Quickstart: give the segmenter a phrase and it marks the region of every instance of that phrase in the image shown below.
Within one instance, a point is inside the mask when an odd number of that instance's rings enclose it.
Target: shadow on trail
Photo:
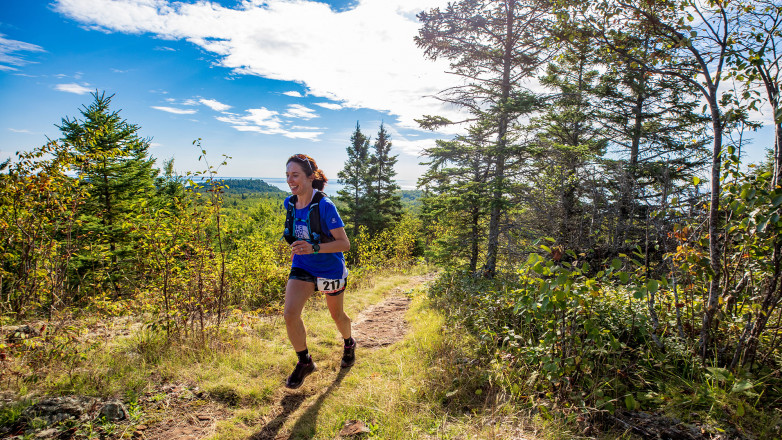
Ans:
[[[342,381],[352,367],[341,368],[335,379],[329,387],[323,391],[316,401],[312,403],[298,419],[292,428],[289,439],[310,439],[314,436],[317,423],[317,418],[321,407],[324,401],[330,394],[333,391],[339,387]]]
[[[334,389],[338,388],[344,378],[351,368],[345,368],[340,370],[334,381],[298,419],[292,429],[289,437],[282,437],[284,438],[309,439],[313,437],[317,420],[317,416],[324,400]],[[280,430],[292,413],[296,411],[309,396],[308,394],[300,393],[295,394],[289,394],[282,398],[280,404],[282,411],[274,419],[270,421],[259,431],[251,436],[248,440],[274,440],[280,438],[278,435]]]
[[[305,401],[308,396],[305,394],[300,393],[296,394],[289,394],[281,399],[280,404],[282,407],[282,412],[276,416],[273,420],[269,421],[260,431],[250,437],[249,440],[273,440],[277,438],[278,432],[290,415],[292,413]]]

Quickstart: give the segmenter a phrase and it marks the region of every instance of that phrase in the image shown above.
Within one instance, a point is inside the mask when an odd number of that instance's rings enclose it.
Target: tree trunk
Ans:
[[[753,327],[751,328],[750,335],[747,340],[746,348],[744,352],[744,360],[743,364],[746,365],[754,361],[760,339],[767,325],[769,318],[779,304],[782,293],[782,284],[779,282],[782,274],[780,267],[781,262],[780,253],[782,250],[782,243],[779,240],[774,246],[772,257],[774,271],[767,283],[765,295]],[[734,364],[736,360],[734,355]]]
[[[501,87],[500,113],[498,123],[497,150],[493,197],[491,204],[490,221],[489,225],[486,262],[483,269],[484,277],[492,278],[496,273],[496,267],[499,242],[500,219],[504,195],[505,162],[506,158],[507,130],[509,123],[508,111],[505,107],[509,99],[511,87],[510,77],[512,64],[513,32],[515,1],[511,0],[506,3],[506,32],[503,59],[503,73]]]
[[[709,249],[710,267],[713,273],[709,286],[708,298],[703,318],[699,344],[702,357],[704,361],[708,356],[711,343],[711,332],[714,318],[719,306],[719,297],[721,293],[721,251],[719,241],[719,235],[720,209],[719,205],[721,186],[720,178],[721,170],[722,122],[716,98],[716,88],[711,88],[708,99],[711,110],[712,125],[714,133],[712,157],[710,204],[709,215]]]
[[[631,226],[632,213],[633,213],[632,205],[635,198],[634,195],[641,135],[643,123],[643,118],[642,114],[644,98],[643,93],[639,91],[633,111],[634,117],[634,128],[632,134],[630,153],[629,161],[625,170],[625,179],[623,185],[619,215],[617,237],[616,236],[617,249],[621,248],[626,241],[628,232]],[[642,75],[640,80],[643,81],[643,73]]]
[[[773,178],[771,184],[771,189],[773,190],[782,183],[782,123],[775,123],[775,132],[774,155],[774,167]],[[772,111],[775,115],[778,110],[775,105]]]
[[[479,246],[478,247],[479,225],[479,209],[475,206],[472,211],[471,225],[472,233],[471,245],[470,254],[470,272],[474,274],[476,272],[477,266]]]

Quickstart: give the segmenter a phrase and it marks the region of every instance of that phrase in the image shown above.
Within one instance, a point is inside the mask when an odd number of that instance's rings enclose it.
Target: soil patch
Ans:
[[[411,300],[410,296],[405,294],[404,289],[399,287],[392,290],[389,297],[377,304],[370,306],[359,314],[353,322],[352,330],[361,349],[374,349],[391,345],[402,340],[409,329],[408,324],[405,319],[405,315],[410,305]],[[435,278],[434,274],[411,277],[410,282],[406,287],[411,288]]]
[[[410,298],[406,296],[396,296],[388,298],[380,303],[371,306],[359,314],[353,325],[353,332],[361,347],[370,349],[384,347],[395,343],[403,339],[409,328],[404,316],[410,305]]]
[[[169,407],[165,414],[167,418],[159,423],[137,427],[133,434],[133,438],[144,439],[164,439],[168,440],[181,439],[199,439],[208,437],[216,433],[217,421],[230,418],[232,412],[222,406],[209,402],[199,400]]]

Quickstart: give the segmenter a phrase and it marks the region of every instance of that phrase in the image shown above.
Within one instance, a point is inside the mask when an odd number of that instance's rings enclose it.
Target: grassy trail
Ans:
[[[423,326],[416,322],[420,319],[420,290],[427,276],[393,276],[377,281],[372,289],[354,289],[348,292],[346,307],[354,322],[354,333],[359,345],[356,365],[342,370],[339,365],[341,354],[337,332],[320,298],[313,298],[304,314],[304,319],[308,327],[310,349],[318,367],[299,390],[287,390],[282,385],[283,376],[268,412],[260,418],[250,438],[256,439],[299,438],[335,438],[346,425],[353,421],[354,431],[362,430],[382,438],[410,438],[412,426],[406,426],[406,419],[414,415],[407,406],[415,400],[410,393],[415,392],[416,372],[408,355],[419,353],[437,337],[437,329],[431,327],[432,319],[426,319],[431,325]],[[391,310],[377,306],[389,303],[388,298],[399,306]],[[389,330],[407,327],[407,334]],[[415,297],[414,309],[406,310]],[[294,361],[292,355],[288,357],[291,369]],[[410,319],[410,325],[405,325],[406,314]],[[330,334],[335,343],[328,341]],[[385,324],[371,326],[366,323]]]
[[[497,423],[500,417],[507,422],[507,417],[490,410],[491,416],[484,415],[486,408],[470,408],[469,402],[475,399],[475,388],[469,386],[461,389],[455,376],[454,347],[450,347],[444,334],[445,324],[441,315],[427,305],[424,285],[432,274],[414,274],[389,275],[375,280],[372,287],[358,286],[347,292],[346,309],[354,322],[354,333],[358,342],[357,361],[352,368],[340,369],[341,340],[322,298],[313,298],[306,307],[303,316],[308,332],[308,346],[318,367],[299,390],[288,390],[282,384],[296,360],[288,344],[283,323],[279,323],[267,331],[268,340],[276,346],[266,371],[249,378],[250,394],[264,395],[259,405],[241,405],[233,410],[231,416],[217,422],[210,439],[320,439],[355,438],[352,433],[363,431],[357,438],[414,439],[479,438],[484,439],[532,439],[531,434],[523,434],[518,426]],[[469,403],[459,407],[460,394],[466,394],[461,400]]]
[[[50,438],[153,439],[322,439],[349,438],[406,439],[508,439],[531,440],[535,438],[522,419],[516,419],[514,408],[498,403],[503,400],[488,395],[493,388],[475,369],[474,343],[448,323],[428,302],[425,283],[434,277],[423,267],[403,273],[383,275],[347,288],[345,309],[353,321],[353,332],[358,344],[356,365],[341,369],[342,341],[322,296],[313,296],[302,313],[308,334],[308,347],[318,367],[299,390],[288,390],[283,384],[296,362],[281,316],[264,317],[236,311],[227,321],[220,335],[203,344],[167,342],[163,334],[146,330],[137,322],[130,320],[91,323],[85,337],[93,347],[77,368],[51,368],[34,387],[17,389],[13,394],[26,396],[19,406],[3,411],[4,418],[17,418],[21,408],[47,396],[71,395],[121,399],[129,408],[129,418],[122,422],[83,422],[48,430]],[[38,435],[45,425],[19,438]]]

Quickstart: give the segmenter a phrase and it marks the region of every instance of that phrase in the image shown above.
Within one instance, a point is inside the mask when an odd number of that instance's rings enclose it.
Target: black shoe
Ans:
[[[346,368],[354,365],[355,361],[355,349],[357,344],[355,338],[350,346],[345,346],[344,349],[343,356],[341,362],[341,367]]]
[[[298,362],[294,370],[291,374],[286,381],[286,387],[291,389],[295,389],[300,387],[303,383],[304,379],[313,372],[316,368],[314,361],[310,360],[310,363],[304,363]]]

